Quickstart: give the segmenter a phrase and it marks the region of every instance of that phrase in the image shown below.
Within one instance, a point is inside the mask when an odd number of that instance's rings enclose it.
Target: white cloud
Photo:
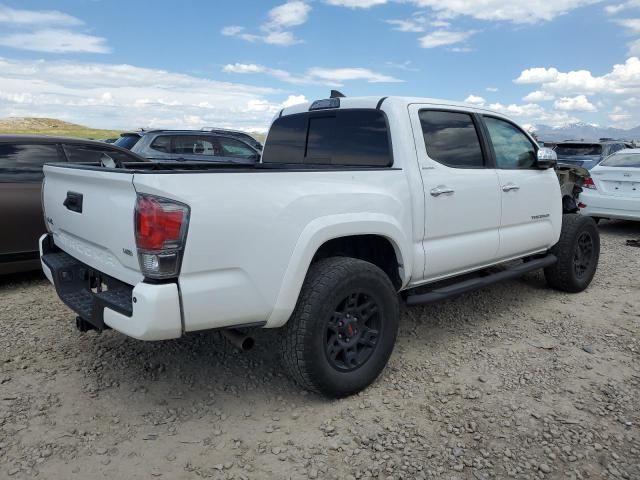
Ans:
[[[555,98],[553,94],[547,92],[539,91],[533,91],[526,95],[523,99],[526,102],[536,102],[553,100]]]
[[[549,124],[553,126],[563,124],[577,122],[578,118],[567,113],[568,112],[549,111],[537,104],[533,103],[521,104],[523,105],[514,104],[504,105],[500,103],[493,103],[488,106],[489,109],[505,115],[511,117],[517,118],[520,123],[539,124]]]
[[[412,0],[419,7],[428,7],[444,18],[454,18],[460,16],[469,16],[480,20],[505,21],[516,23],[535,23],[541,21],[548,21],[577,8],[599,2],[601,0],[556,0],[552,2],[533,2],[529,0],[482,0],[476,1],[454,0]]]
[[[254,130],[265,130],[272,116],[285,104],[301,98],[287,95],[278,90],[215,80],[163,70],[143,68],[125,64],[92,63],[71,61],[19,60],[0,58],[0,110],[4,116],[42,116],[58,118],[95,127],[131,129],[141,127],[199,128],[206,125]]]
[[[420,69],[411,66],[413,62],[409,61],[405,61],[400,63],[396,62],[392,62],[388,61],[387,63],[386,61],[386,66],[392,68],[403,70],[405,71],[416,72],[420,71]]]
[[[367,9],[376,6],[386,4],[389,0],[326,0],[326,3],[329,5],[346,7],[355,9],[358,8]]]
[[[617,23],[626,28],[630,30],[634,33],[640,33],[640,18],[629,18],[627,19],[623,19],[617,20]]]
[[[499,91],[500,90],[496,87],[486,87],[486,91],[494,93]]]
[[[564,97],[557,99],[554,103],[554,107],[559,110],[570,111],[593,112],[597,110],[595,106],[589,101],[585,95],[580,95],[573,97]]]
[[[355,67],[341,68],[329,68],[313,67],[309,69],[303,74],[293,74],[287,71],[280,69],[269,68],[263,65],[234,63],[223,66],[223,72],[246,74],[264,73],[288,83],[301,85],[305,84],[312,85],[342,86],[347,81],[363,81],[369,83],[389,83],[400,82],[403,80],[364,68]]]
[[[619,107],[628,108],[631,112],[633,102],[640,97],[640,59],[636,57],[630,57],[623,63],[614,65],[609,72],[597,76],[587,70],[578,70],[565,72],[553,67],[538,67],[525,70],[513,81],[518,84],[527,85],[535,84],[537,89],[525,97],[525,102],[536,102],[555,99],[553,104],[556,120],[560,120],[562,115],[568,115],[567,111],[589,113],[605,110],[612,111]],[[638,123],[637,113],[634,118],[628,120],[629,123]],[[537,121],[533,123],[553,123]]]
[[[522,71],[520,76],[513,82],[521,84],[543,83],[550,82],[556,80],[559,74],[558,70],[555,68],[550,68],[536,67]]]
[[[423,48],[434,48],[459,43],[465,41],[475,33],[475,31],[455,31],[437,30],[424,36],[419,39],[420,45]]]
[[[295,105],[308,102],[308,99],[303,95],[291,95],[282,103],[282,107],[285,108]]]
[[[107,46],[106,39],[81,33],[76,33],[68,30],[52,29],[46,29],[33,32],[15,33],[0,36],[0,46],[10,47],[17,49],[51,53],[68,53],[72,52],[83,53],[109,53],[111,49]]]
[[[236,37],[249,42],[262,42],[268,44],[279,46],[289,46],[303,42],[291,32],[285,29],[301,25],[307,22],[311,8],[309,4],[300,0],[291,0],[270,10],[268,14],[268,20],[260,27],[261,33],[247,33],[244,27],[235,25],[225,27],[221,30],[221,34],[227,36]]]
[[[423,11],[419,11],[412,14],[411,17],[404,19],[395,19],[387,20],[386,23],[394,26],[394,30],[403,32],[418,33],[425,32],[428,28],[445,29],[451,26],[450,22],[445,21],[441,19],[436,19],[428,17]]]
[[[223,72],[228,73],[238,73],[242,74],[247,73],[261,73],[267,70],[265,66],[254,64],[248,64],[236,63],[234,64],[228,64],[223,67]]]
[[[616,14],[628,9],[635,8],[640,8],[640,0],[630,0],[624,3],[608,5],[605,8],[606,13],[611,14]]]
[[[385,21],[389,24],[394,26],[394,30],[402,32],[408,32],[417,33],[424,32],[426,28],[425,23],[415,19],[416,18],[404,19],[406,20],[398,19],[393,19]]]
[[[316,68],[318,67],[309,69],[308,74],[313,78],[321,79],[339,85],[344,81],[357,80],[362,80],[371,83],[387,83],[402,82],[399,79],[363,68],[336,68],[332,69],[328,68]]]
[[[628,44],[629,50],[628,54],[636,56],[640,56],[640,39],[638,39],[633,41]]]
[[[70,15],[54,10],[50,11],[46,10],[39,11],[33,10],[14,9],[4,5],[0,5],[0,23],[5,23],[14,26],[43,26],[47,25],[68,26],[72,26],[81,25],[83,22],[79,19]]]
[[[614,65],[612,71],[602,76],[594,76],[589,70],[581,70],[566,72],[561,72],[555,68],[533,68],[524,70],[514,82],[518,84],[541,84],[541,90],[552,93],[573,94],[605,94],[626,95],[640,93],[640,59],[636,57],[629,57],[624,64]]]
[[[483,97],[470,94],[464,101],[464,103],[467,103],[479,106],[485,105],[486,101]]]
[[[616,106],[610,113],[608,116],[611,120],[619,124],[631,119],[631,114],[626,110],[619,106]]]
[[[238,35],[242,32],[244,31],[244,27],[240,26],[226,26],[228,27],[224,27],[221,31],[221,34],[227,36],[234,36]]]
[[[298,0],[294,0],[278,6],[270,10],[269,15],[269,21],[264,27],[268,29],[279,29],[292,27],[302,25],[307,21],[311,8],[307,3]]]

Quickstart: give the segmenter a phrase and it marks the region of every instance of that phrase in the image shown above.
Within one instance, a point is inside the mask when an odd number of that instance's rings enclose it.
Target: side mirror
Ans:
[[[545,147],[540,147],[537,152],[537,160],[536,165],[538,168],[545,169],[554,168],[557,164],[557,155],[555,151],[549,148]]]

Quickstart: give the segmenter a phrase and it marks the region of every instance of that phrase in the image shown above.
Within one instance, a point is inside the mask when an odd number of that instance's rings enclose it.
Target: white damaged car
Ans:
[[[640,149],[624,149],[608,157],[590,171],[591,178],[585,179],[579,198],[580,211],[584,215],[590,216],[597,220],[601,218],[631,220],[640,221]]]

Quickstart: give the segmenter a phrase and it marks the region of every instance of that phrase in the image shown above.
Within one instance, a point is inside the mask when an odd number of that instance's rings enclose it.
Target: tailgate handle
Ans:
[[[68,191],[66,198],[63,204],[67,209],[78,213],[82,213],[83,203],[83,194],[76,192]]]

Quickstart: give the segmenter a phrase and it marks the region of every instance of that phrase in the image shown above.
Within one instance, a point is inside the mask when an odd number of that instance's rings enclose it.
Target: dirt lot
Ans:
[[[604,221],[601,266],[591,287],[584,293],[569,296],[546,289],[540,273],[434,306],[405,309],[397,347],[382,377],[361,395],[333,402],[302,391],[279,372],[272,332],[259,337],[257,349],[244,355],[228,349],[216,334],[204,333],[173,341],[145,344],[112,332],[80,334],[74,330],[72,313],[59,302],[51,287],[37,274],[0,280],[0,478],[90,479],[203,478],[385,478],[640,478],[640,249],[624,245],[627,238],[640,238],[640,224]]]

